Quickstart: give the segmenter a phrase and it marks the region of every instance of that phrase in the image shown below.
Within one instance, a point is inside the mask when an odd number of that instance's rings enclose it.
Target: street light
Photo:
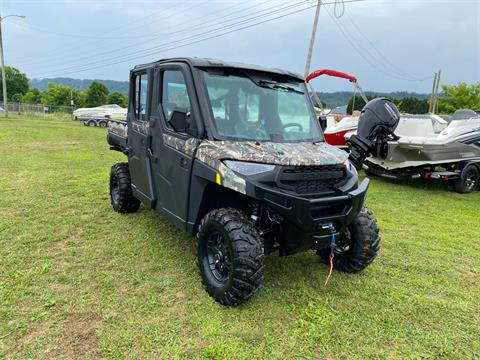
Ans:
[[[5,117],[8,117],[7,98],[7,94],[6,79],[5,70],[4,57],[3,46],[2,31],[1,27],[2,21],[3,20],[9,17],[16,17],[24,19],[27,17],[23,15],[7,15],[5,16],[0,16],[0,57],[1,65],[2,77],[3,95],[4,109],[5,113]]]

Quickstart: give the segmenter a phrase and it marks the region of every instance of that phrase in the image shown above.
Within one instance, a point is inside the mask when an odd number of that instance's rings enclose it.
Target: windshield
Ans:
[[[248,76],[228,74],[217,74],[205,72],[204,75],[216,132],[220,139],[283,142],[322,141],[323,137],[318,121],[315,117],[307,98],[305,86],[299,82],[286,82],[283,77],[280,81],[268,80],[263,77],[259,79]]]

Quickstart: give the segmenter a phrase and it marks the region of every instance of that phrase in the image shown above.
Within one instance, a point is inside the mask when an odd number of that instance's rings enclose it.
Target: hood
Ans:
[[[347,153],[323,142],[314,144],[310,142],[292,143],[254,142],[218,141],[203,141],[199,146],[196,153],[196,158],[212,167],[217,168],[220,161],[229,159],[233,160],[253,162],[276,165],[293,166],[331,165],[344,163],[348,157]]]

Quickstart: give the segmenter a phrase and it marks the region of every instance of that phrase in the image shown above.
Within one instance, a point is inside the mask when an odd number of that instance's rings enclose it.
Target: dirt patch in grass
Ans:
[[[100,357],[100,352],[99,341],[97,333],[102,324],[101,318],[91,315],[69,315],[62,324],[61,329],[62,334],[58,346],[58,358],[73,359],[96,358]]]
[[[47,332],[49,328],[49,324],[47,322],[43,322],[39,324],[33,329],[33,330],[24,336],[18,341],[17,346],[22,346],[30,344],[38,338],[42,336]]]

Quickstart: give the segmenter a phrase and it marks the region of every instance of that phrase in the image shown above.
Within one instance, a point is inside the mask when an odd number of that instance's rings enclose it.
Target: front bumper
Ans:
[[[319,249],[329,247],[332,233],[328,226],[332,224],[336,235],[341,235],[346,231],[346,227],[356,218],[363,206],[370,180],[366,178],[357,188],[342,195],[311,198],[297,196],[257,184],[254,187],[255,198],[262,201],[275,210],[285,219],[285,227],[282,232],[281,247],[284,256],[313,248]]]

